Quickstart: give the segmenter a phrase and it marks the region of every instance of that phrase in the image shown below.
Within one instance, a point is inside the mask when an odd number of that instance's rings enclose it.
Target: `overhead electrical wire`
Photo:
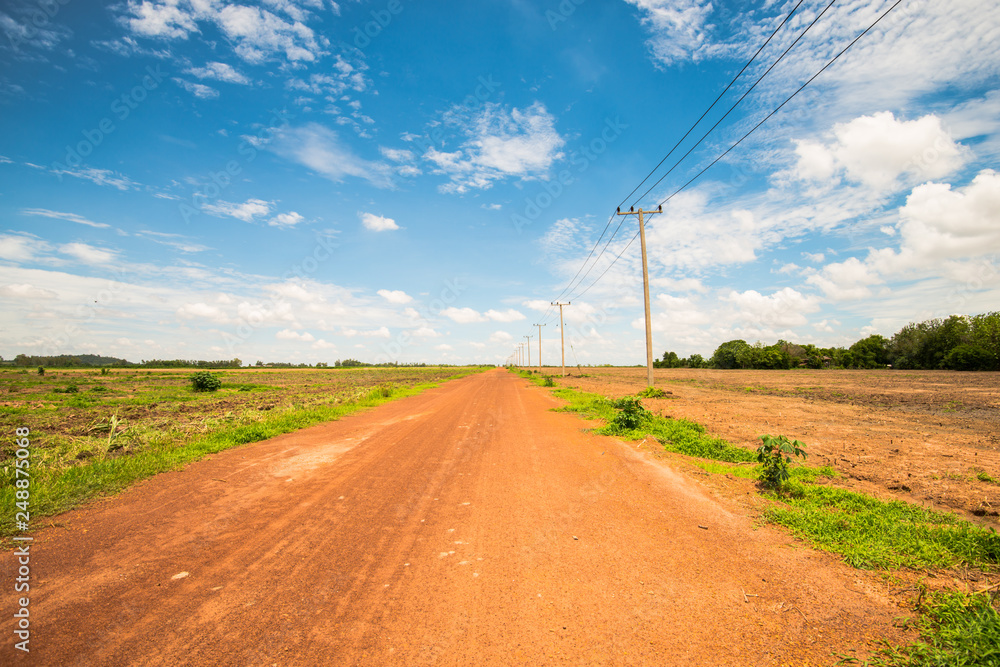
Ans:
[[[779,105],[738,140],[685,183],[659,203],[660,207],[688,187],[733,150],[778,112],[803,90],[838,60],[900,4],[904,0],[896,0],[896,2],[830,60],[820,69]],[[587,288],[571,298],[578,298],[588,291],[614,266],[638,235],[638,231],[625,247],[598,278],[591,283]]]
[[[653,169],[647,175],[622,201],[619,206],[623,205],[656,171],[674,152],[681,144],[711,111],[718,103],[722,98],[735,84],[744,73],[756,60],[760,54],[773,39],[781,29],[785,26],[805,0],[800,0],[785,17],[777,27],[757,50],[741,69],[718,96],[690,127]],[[580,275],[589,262],[594,253],[606,234],[616,214],[612,213],[609,217],[604,229],[585,260],[569,283],[556,298],[557,300],[567,293],[579,286],[596,265],[599,260],[622,227],[624,220],[621,221],[618,226],[609,238],[601,252],[594,260],[594,262],[583,276]],[[724,119],[732,110],[773,68],[787,52],[787,51],[776,61],[767,70],[740,99],[737,103],[733,105],[723,118]],[[792,46],[802,38],[801,34],[795,41]],[[676,163],[671,169],[676,168]]]

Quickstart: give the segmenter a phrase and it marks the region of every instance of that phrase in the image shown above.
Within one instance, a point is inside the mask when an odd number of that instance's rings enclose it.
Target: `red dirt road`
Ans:
[[[895,636],[890,620],[900,612],[857,572],[766,527],[755,530],[733,503],[714,497],[706,488],[623,442],[582,432],[589,424],[570,414],[549,412],[559,402],[543,390],[499,369],[475,375],[353,417],[227,452],[145,482],[112,499],[57,517],[58,526],[38,532],[31,551],[31,654],[14,652],[10,611],[4,611],[2,664],[67,665],[724,665],[832,664],[831,652],[864,651],[873,639]],[[14,555],[3,552],[3,610],[13,610]]]

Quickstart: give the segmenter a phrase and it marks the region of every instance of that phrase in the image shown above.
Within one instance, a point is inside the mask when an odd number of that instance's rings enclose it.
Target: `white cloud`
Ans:
[[[200,33],[199,23],[211,23],[225,35],[229,43],[234,44],[236,54],[249,63],[259,64],[281,56],[292,62],[313,62],[323,53],[314,33],[304,22],[312,15],[297,4],[277,1],[271,3],[289,15],[292,21],[287,21],[264,9],[240,5],[219,6],[211,0],[144,0],[140,3],[130,0],[121,21],[137,36],[165,39],[185,39],[194,33]]]
[[[425,338],[432,338],[439,337],[441,334],[436,331],[432,328],[424,326],[413,330],[412,335],[416,337]]]
[[[221,324],[229,322],[229,318],[219,307],[201,302],[196,303],[184,304],[177,308],[176,313],[177,317],[184,320],[204,319]]]
[[[16,262],[24,262],[34,260],[39,253],[49,249],[48,244],[33,236],[8,234],[9,235],[0,235],[0,259]]]
[[[903,249],[913,253],[918,263],[944,259],[975,257],[1000,251],[1000,174],[992,170],[983,170],[967,187],[954,190],[949,184],[927,183],[914,189],[900,210],[900,228]]]
[[[866,264],[856,258],[849,258],[843,262],[830,264],[823,268],[822,273],[812,275],[807,278],[807,282],[821,288],[828,298],[836,301],[864,299],[871,296],[870,286],[880,283],[882,278]]]
[[[451,345],[447,344],[442,344],[435,346],[434,350],[435,349],[441,351],[451,351],[454,349]]]
[[[85,167],[76,169],[56,169],[51,172],[59,177],[64,175],[90,181],[99,185],[108,185],[123,191],[131,189],[138,189],[139,184],[125,176],[109,170]]]
[[[954,141],[942,126],[941,119],[932,114],[912,121],[898,121],[891,112],[880,112],[869,116],[863,116],[846,123],[836,124],[833,129],[835,140],[832,144],[824,145],[807,141],[799,142],[796,151],[798,155],[797,175],[804,180],[829,180],[841,169],[847,179],[877,190],[884,190],[894,185],[900,176],[907,174],[921,180],[937,178],[950,174],[961,167],[969,152]]]
[[[815,312],[820,309],[819,299],[812,295],[806,295],[792,288],[785,288],[768,296],[763,295],[753,289],[740,293],[733,291],[724,299],[737,308],[739,319],[748,324],[770,329],[801,326],[807,323],[806,314]]]
[[[377,291],[377,294],[381,296],[390,303],[402,305],[410,302],[414,299],[411,296],[400,290],[390,290],[382,289]]]
[[[494,321],[507,323],[526,319],[526,316],[520,312],[514,309],[509,309],[505,311],[499,311],[491,309],[484,313],[484,316],[489,319]]]
[[[142,36],[175,39],[187,37],[189,33],[197,31],[197,25],[191,12],[181,8],[177,0],[168,0],[162,3],[145,0],[140,4],[130,0],[127,7],[132,17],[125,20],[132,31]]]
[[[190,68],[185,72],[201,79],[213,79],[225,82],[243,85],[248,85],[252,82],[246,76],[236,70],[231,66],[225,63],[217,62],[209,62],[204,67],[198,68]]]
[[[179,85],[192,94],[201,99],[213,99],[219,97],[219,91],[209,86],[203,84],[192,82],[176,77],[172,79]]]
[[[59,247],[59,251],[64,254],[68,255],[83,263],[93,265],[106,265],[110,264],[116,260],[116,253],[111,251],[95,247],[87,244],[75,242],[62,245]]]
[[[215,203],[207,203],[202,206],[202,210],[216,216],[223,217],[232,217],[247,222],[253,222],[255,218],[266,216],[270,213],[272,203],[258,199],[250,199],[241,204],[238,204],[221,200]]]
[[[507,332],[501,331],[495,331],[489,338],[489,342],[497,344],[508,343],[513,341],[513,336]]]
[[[279,340],[295,340],[305,342],[313,342],[316,340],[314,336],[307,332],[301,333],[288,329],[284,329],[276,333],[275,337]]]
[[[310,123],[301,127],[276,130],[274,139],[267,147],[282,156],[306,167],[334,182],[341,182],[347,177],[360,178],[379,188],[391,187],[389,170],[385,164],[369,162],[355,155],[339,138],[335,132],[317,123]]]
[[[303,221],[304,217],[296,212],[289,212],[276,215],[268,221],[268,225],[276,227],[292,227]]]
[[[27,208],[20,211],[22,215],[38,216],[64,220],[96,228],[110,228],[110,224],[95,222],[76,214],[61,212],[38,208]]]
[[[706,22],[713,9],[713,3],[705,3],[698,0],[625,0],[643,11],[642,22],[652,34],[647,43],[656,59],[662,63],[668,65],[678,61],[690,60],[697,62],[703,59],[711,49],[711,44],[706,33]]]
[[[383,156],[395,162],[405,163],[412,162],[415,158],[413,151],[402,149],[394,149],[385,147],[381,147],[379,149]]]
[[[378,232],[397,230],[400,229],[393,219],[363,212],[358,214],[363,225],[367,230]]]
[[[45,299],[53,299],[58,297],[57,293],[47,289],[36,287],[30,284],[22,283],[20,284],[12,284],[0,286],[0,295],[5,296],[30,300]]]
[[[466,324],[471,323],[489,321],[482,314],[475,310],[467,307],[462,308],[450,307],[443,310],[440,314],[458,323]]]
[[[555,161],[564,157],[560,149],[566,142],[555,129],[555,119],[541,103],[537,102],[523,110],[515,108],[508,110],[495,103],[485,103],[481,110],[470,117],[460,106],[446,114],[446,123],[458,125],[467,139],[455,152],[446,152],[431,148],[422,157],[436,165],[435,173],[447,175],[451,181],[440,189],[446,192],[463,193],[471,189],[487,189],[496,181],[511,177],[527,179],[543,176]]]

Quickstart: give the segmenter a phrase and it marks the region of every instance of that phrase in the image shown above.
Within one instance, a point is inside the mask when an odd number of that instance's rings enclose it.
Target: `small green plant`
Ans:
[[[668,392],[664,392],[663,390],[656,387],[648,387],[637,394],[637,397],[644,398],[662,398],[666,396]]]
[[[103,366],[100,370],[100,374],[103,376],[107,376],[110,372],[108,368]]]
[[[985,471],[979,471],[976,478],[980,481],[995,484],[1000,484],[997,480],[993,478],[990,474]]]
[[[546,375],[544,381],[543,386],[548,387],[554,387],[555,385],[553,378],[551,375]]]
[[[760,478],[764,487],[778,491],[782,490],[790,477],[788,467],[792,456],[806,458],[805,443],[797,440],[790,440],[784,435],[775,436],[763,435],[759,437],[763,443],[757,448],[757,460],[761,464],[760,473]]]
[[[613,406],[619,411],[611,420],[612,425],[619,430],[635,430],[650,419],[651,413],[642,405],[641,400],[637,397],[627,396],[613,402]]]
[[[44,367],[40,366],[39,366],[37,371],[38,375],[43,376],[45,375],[45,371]]]
[[[201,371],[195,373],[190,377],[194,391],[199,392],[213,392],[217,390],[222,386],[222,382],[219,376],[208,371]]]

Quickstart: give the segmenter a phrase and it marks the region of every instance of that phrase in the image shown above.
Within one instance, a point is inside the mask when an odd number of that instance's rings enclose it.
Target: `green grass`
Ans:
[[[756,461],[756,453],[707,434],[702,425],[683,419],[675,419],[650,414],[637,429],[623,429],[611,423],[618,411],[611,400],[599,395],[571,389],[559,388],[551,393],[570,402],[558,410],[577,413],[588,419],[603,419],[609,423],[605,426],[595,429],[595,433],[613,436],[628,440],[636,440],[651,436],[661,442],[666,450],[700,458],[736,463]]]
[[[995,531],[974,525],[949,513],[935,511],[900,501],[884,501],[862,494],[831,486],[817,486],[799,481],[790,483],[789,495],[770,495],[777,502],[765,511],[764,517],[767,521],[784,526],[817,548],[839,554],[852,566],[863,569],[928,568],[943,568],[959,565],[968,565],[988,571],[996,570],[1000,562],[1000,538]]]
[[[874,667],[1000,667],[1000,617],[989,595],[950,592],[933,594],[928,602],[921,607],[922,617],[918,623],[921,639],[907,646],[900,647],[888,646],[870,660],[862,663]],[[848,659],[843,662],[860,663],[855,659]]]
[[[37,527],[38,519],[65,511],[97,496],[116,493],[137,481],[162,472],[176,469],[212,453],[273,437],[332,420],[403,397],[414,395],[448,380],[466,376],[479,370],[469,369],[444,377],[440,374],[432,381],[399,386],[383,383],[373,387],[355,386],[350,397],[336,398],[331,395],[320,402],[299,398],[293,394],[290,403],[269,411],[252,410],[204,413],[186,429],[167,426],[159,422],[126,424],[117,439],[132,443],[141,442],[141,448],[109,457],[108,431],[100,421],[94,423],[96,435],[46,434],[31,423],[38,413],[27,414],[23,424],[32,430],[30,503],[31,523]],[[15,534],[15,475],[11,448],[0,469],[0,537]],[[22,411],[6,408],[3,413],[8,417]],[[226,387],[237,395],[241,387]],[[158,392],[162,404],[167,394]],[[78,400],[78,394],[62,403]],[[273,394],[280,391],[278,387],[271,387]],[[203,407],[210,411],[213,403]],[[172,403],[167,408],[180,408]]]

